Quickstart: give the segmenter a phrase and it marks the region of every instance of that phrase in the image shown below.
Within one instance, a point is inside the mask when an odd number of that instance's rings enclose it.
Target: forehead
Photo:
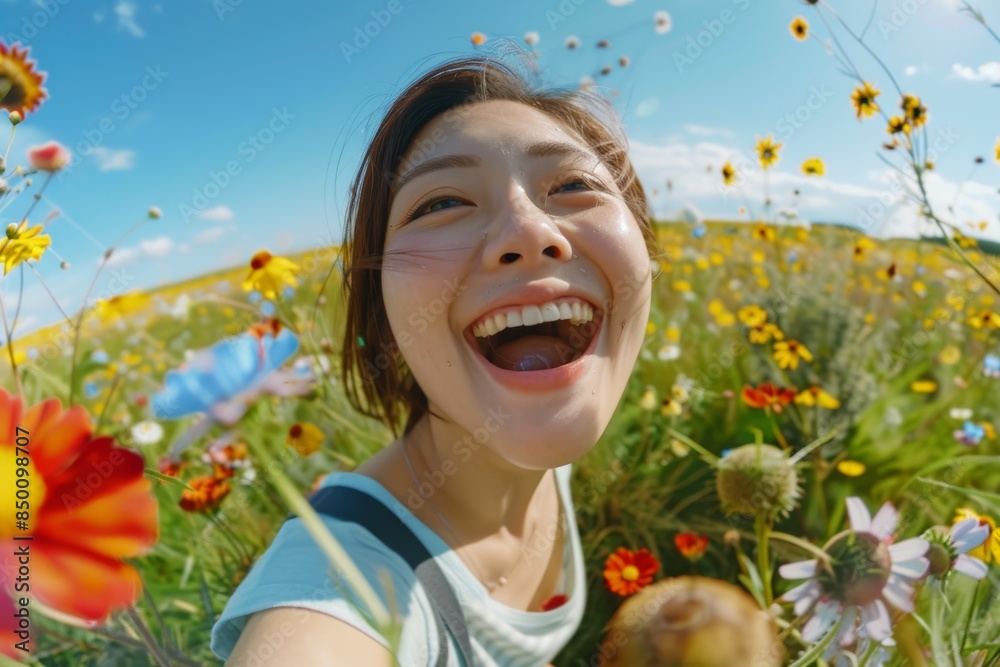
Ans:
[[[439,115],[426,125],[413,139],[407,153],[420,150],[427,156],[448,154],[460,149],[478,148],[508,153],[541,141],[555,141],[571,144],[589,152],[593,152],[589,146],[558,120],[535,108],[522,103],[505,100],[493,100],[451,109]]]

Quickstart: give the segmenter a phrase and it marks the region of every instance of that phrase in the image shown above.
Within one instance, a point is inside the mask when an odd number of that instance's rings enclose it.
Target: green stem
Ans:
[[[831,557],[824,551],[818,547],[798,537],[786,533],[775,531],[770,531],[770,538],[789,543],[795,545],[821,560],[830,561]]]
[[[171,667],[170,662],[156,642],[148,628],[137,611],[133,606],[126,607],[126,613],[133,622],[143,641],[146,645],[150,653],[160,667]]]
[[[773,601],[772,576],[769,555],[769,546],[768,539],[770,531],[770,522],[765,513],[759,513],[755,519],[758,544],[757,556],[758,558],[758,569],[762,579],[765,599],[765,608],[770,608]]]

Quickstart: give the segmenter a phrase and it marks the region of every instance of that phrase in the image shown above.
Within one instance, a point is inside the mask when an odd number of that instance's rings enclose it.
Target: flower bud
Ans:
[[[12,126],[16,126],[23,121],[23,114],[19,111],[11,111],[9,114],[9,120]]]
[[[797,472],[782,450],[772,445],[762,444],[748,444],[734,449],[717,463],[716,485],[723,511],[730,514],[756,515],[762,512],[773,515],[788,512],[793,508],[799,495]]]
[[[608,667],[678,667],[696,665],[700,667],[730,667],[734,665],[752,665],[756,667],[776,667],[782,663],[782,648],[777,638],[771,617],[742,589],[728,582],[699,576],[684,576],[665,579],[648,586],[625,600],[611,621],[601,654],[609,657]]]
[[[149,209],[148,214],[149,218],[154,219],[158,219],[162,217],[162,212],[160,208],[152,205]]]
[[[6,237],[11,240],[14,240],[17,236],[18,227],[17,223],[11,223],[7,224],[6,231]]]

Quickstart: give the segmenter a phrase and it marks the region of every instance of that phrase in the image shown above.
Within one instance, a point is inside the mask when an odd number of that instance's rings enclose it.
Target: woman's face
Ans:
[[[457,464],[484,445],[518,467],[546,470],[575,460],[595,445],[613,415],[639,353],[648,320],[651,289],[650,261],[642,233],[609,172],[593,150],[557,121],[525,104],[494,100],[453,110],[434,119],[416,136],[396,175],[384,251],[382,286],[389,323],[398,346],[433,411],[452,420],[439,435],[452,439]],[[490,328],[477,327],[488,317],[496,334],[486,338]],[[591,322],[576,320],[589,308],[594,311]]]

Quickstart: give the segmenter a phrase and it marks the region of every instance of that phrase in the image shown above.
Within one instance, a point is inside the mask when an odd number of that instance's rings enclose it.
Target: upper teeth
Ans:
[[[522,326],[531,326],[546,322],[561,320],[569,320],[573,325],[591,321],[594,316],[594,311],[590,304],[575,298],[565,298],[539,305],[531,305],[520,307],[514,307],[486,317],[473,327],[474,336],[481,338],[493,335],[507,328]]]

